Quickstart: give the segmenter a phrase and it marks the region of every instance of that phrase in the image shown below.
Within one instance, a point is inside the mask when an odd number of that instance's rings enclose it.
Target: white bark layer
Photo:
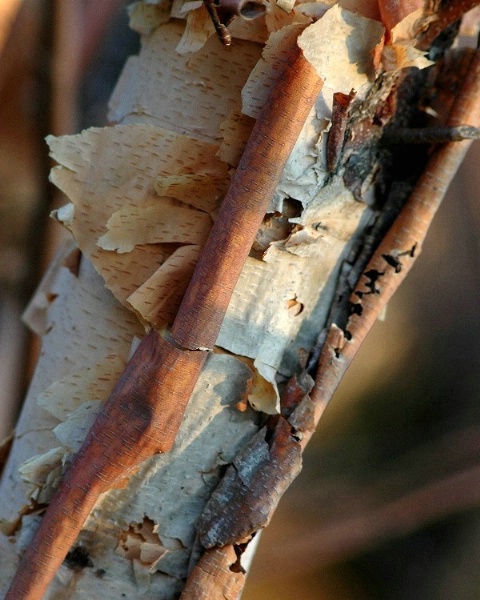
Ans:
[[[16,434],[16,439],[2,480],[0,512],[0,594],[6,590],[19,557],[40,517],[35,503],[48,501],[65,464],[80,445],[145,326],[166,327],[192,270],[196,254],[185,249],[202,245],[253,121],[241,114],[244,87],[243,112],[254,117],[276,75],[275,61],[312,19],[307,8],[287,15],[274,5],[260,24],[236,24],[234,45],[226,51],[214,37],[200,5],[185,22],[169,19],[167,7],[138,3],[133,10],[134,22],[144,35],[140,55],[129,60],[111,101],[111,115],[118,125],[49,141],[58,166],[53,171],[53,181],[69,195],[72,204],[55,216],[71,230],[83,255],[78,271],[73,263],[77,252],[71,249],[58,259],[33,301],[29,322],[43,336],[42,353]],[[172,452],[149,459],[121,488],[102,495],[75,545],[84,548],[88,559],[81,571],[64,564],[46,596],[50,598],[152,598],[176,598],[198,553],[194,525],[226,466],[258,432],[261,414],[278,412],[278,383],[301,370],[325,322],[330,305],[335,275],[360,223],[366,223],[366,205],[357,201],[338,175],[328,182],[323,140],[335,91],[367,93],[374,79],[372,52],[383,34],[381,23],[333,6],[316,24],[334,43],[315,48],[307,40],[309,58],[328,82],[298,141],[271,206],[280,214],[291,197],[301,206],[285,236],[272,236],[274,241],[246,261],[216,345],[197,384]],[[262,46],[272,32],[263,59]],[[142,224],[147,207],[150,220]],[[245,406],[247,396],[254,408]]]

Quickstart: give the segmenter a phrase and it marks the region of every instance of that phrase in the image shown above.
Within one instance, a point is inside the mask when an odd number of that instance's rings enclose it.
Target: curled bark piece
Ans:
[[[300,445],[291,433],[291,427],[285,419],[280,416],[269,444],[265,438],[268,429],[262,428],[234,461],[208,502],[197,528],[200,541],[205,548],[230,544],[240,544],[249,540],[251,535],[268,524],[281,496],[301,470],[301,462]]]

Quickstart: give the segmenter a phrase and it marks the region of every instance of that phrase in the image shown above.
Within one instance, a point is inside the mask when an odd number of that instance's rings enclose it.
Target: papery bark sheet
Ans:
[[[129,59],[111,100],[113,126],[48,140],[56,163],[51,180],[68,195],[70,203],[54,216],[71,231],[82,254],[69,247],[57,260],[31,303],[29,322],[43,335],[42,355],[16,432],[16,439],[2,480],[0,514],[0,589],[3,593],[41,516],[40,503],[48,501],[62,473],[148,327],[161,332],[170,327],[235,170],[243,168],[240,157],[288,52],[296,43],[326,85],[307,118],[278,184],[265,199],[267,214],[235,288],[217,339],[205,331],[205,347],[216,344],[200,375],[172,450],[147,460],[133,475],[99,497],[74,547],[78,549],[60,569],[46,597],[81,598],[101,594],[114,599],[122,593],[131,598],[177,598],[204,545],[227,544],[225,551],[209,550],[201,561],[231,566],[238,558],[228,544],[240,542],[268,523],[275,506],[266,506],[271,486],[275,502],[301,466],[299,438],[312,432],[313,410],[306,386],[289,409],[291,415],[270,417],[265,430],[265,414],[279,415],[281,390],[292,376],[302,372],[329,315],[336,280],[343,260],[371,222],[373,211],[328,163],[325,142],[335,93],[349,94],[355,88],[355,102],[364,102],[381,76],[392,83],[400,69],[429,65],[408,37],[386,40],[377,12],[354,0],[329,7],[272,5],[266,15],[251,23],[234,22],[232,47],[226,51],[213,36],[201,4],[136,3],[132,9],[132,25],[143,34],[140,54]],[[236,490],[259,497],[257,514],[247,514],[237,532],[229,526],[236,518],[219,513],[220,499]],[[236,580],[225,580],[225,589],[242,589],[244,575],[237,564]],[[197,317],[194,306],[191,327],[184,328],[176,341],[184,346]],[[196,539],[196,524],[206,507],[200,540]],[[215,489],[227,466],[226,491]],[[245,476],[251,464],[256,475],[250,488]],[[252,448],[263,451],[265,467]],[[211,534],[220,522],[223,535]],[[82,568],[74,561],[83,552]],[[238,479],[228,488],[227,477]]]

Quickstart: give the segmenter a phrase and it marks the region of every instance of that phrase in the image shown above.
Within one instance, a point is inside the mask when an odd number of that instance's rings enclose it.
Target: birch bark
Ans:
[[[220,593],[196,576],[184,583],[206,547],[247,542],[253,533],[267,524],[280,495],[301,468],[300,445],[290,441],[285,419],[269,433],[264,424],[281,412],[280,399],[295,375],[300,383],[293,386],[296,430],[300,432],[312,409],[308,395],[312,382],[305,369],[331,311],[338,276],[352,248],[365,243],[365,232],[374,223],[375,168],[351,181],[344,177],[344,160],[332,171],[327,168],[326,142],[336,93],[351,94],[358,111],[386,106],[401,68],[425,68],[429,63],[405,36],[384,47],[384,28],[376,11],[362,3],[348,2],[350,11],[335,3],[304,4],[289,13],[274,5],[257,21],[232,23],[232,48],[225,49],[215,37],[203,4],[138,2],[131,9],[132,26],[142,33],[142,52],[129,60],[110,103],[113,127],[87,130],[76,136],[48,139],[57,164],[52,173],[53,181],[72,201],[54,216],[72,232],[75,241],[58,256],[33,299],[26,317],[31,327],[43,337],[42,352],[2,477],[0,516],[0,593],[4,592],[68,461],[78,448],[145,330],[152,327],[163,333],[171,323],[250,132],[278,75],[281,60],[296,42],[326,82],[291,155],[232,298],[215,347],[203,368],[172,451],[147,460],[122,486],[101,496],[45,598],[91,598],[101,594],[107,598],[168,598],[237,597],[244,583],[243,565],[237,553],[208,552],[207,561],[225,561],[226,582]],[[217,522],[214,502],[205,507],[228,465],[234,464],[247,492],[221,501],[255,506],[232,534],[233,522]],[[249,488],[249,473],[266,472],[263,495],[256,499],[257,487]],[[268,437],[273,436],[286,453],[272,454]]]

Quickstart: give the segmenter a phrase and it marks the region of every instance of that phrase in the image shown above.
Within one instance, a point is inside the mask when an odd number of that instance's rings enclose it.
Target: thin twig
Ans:
[[[221,22],[217,12],[216,8],[211,0],[204,0],[204,4],[207,11],[209,15],[218,37],[222,44],[227,47],[231,45],[232,39],[231,35],[226,25]]]
[[[414,128],[386,128],[382,137],[382,142],[389,144],[440,144],[450,142],[462,141],[468,139],[480,139],[480,129],[469,125],[463,125],[455,127],[436,127]]]
[[[168,338],[163,338],[153,330],[145,336],[94,424],[52,500],[32,541],[25,553],[5,600],[38,600],[42,597],[100,494],[109,490],[120,480],[132,474],[143,461],[157,453],[169,451],[173,443],[187,404],[205,360],[216,339],[235,285],[288,157],[323,84],[316,71],[304,58],[296,45],[285,61],[284,69],[261,116],[256,123],[232,183],[193,276]]]

